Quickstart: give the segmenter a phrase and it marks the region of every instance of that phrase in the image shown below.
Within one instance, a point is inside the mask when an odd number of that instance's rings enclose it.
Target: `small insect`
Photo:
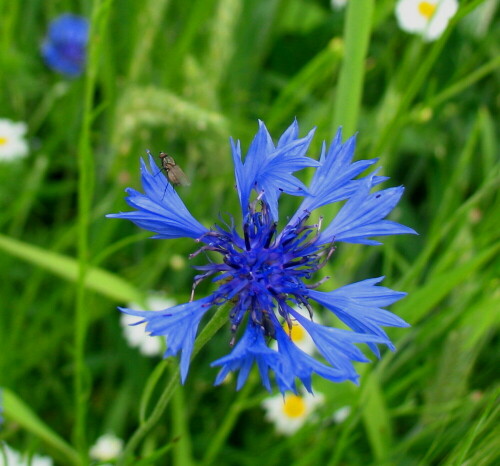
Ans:
[[[162,167],[165,171],[168,181],[173,185],[190,186],[190,181],[180,167],[178,166],[173,158],[164,152],[160,152],[159,156],[161,163]]]
[[[264,331],[265,336],[272,337],[270,338],[276,339],[276,332],[273,321],[272,320],[268,313],[268,312],[263,310],[262,313],[262,321],[261,326]]]

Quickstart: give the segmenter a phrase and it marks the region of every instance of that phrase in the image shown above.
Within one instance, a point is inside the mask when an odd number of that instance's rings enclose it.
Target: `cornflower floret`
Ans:
[[[378,343],[395,349],[381,326],[406,327],[408,323],[383,308],[406,295],[377,285],[383,277],[361,281],[329,292],[322,292],[315,289],[326,280],[309,283],[315,273],[324,266],[340,242],[380,244],[369,237],[416,232],[412,229],[385,219],[400,199],[404,188],[391,188],[371,193],[371,188],[387,179],[374,173],[363,178],[357,177],[377,160],[352,162],[355,144],[354,136],[343,144],[340,129],[329,148],[324,144],[319,162],[306,156],[314,131],[300,139],[296,120],[274,144],[264,124],[259,121],[259,129],[243,162],[239,142],[231,141],[237,189],[242,211],[242,227],[237,229],[235,219],[206,228],[191,215],[172,186],[161,176],[153,158],[149,156],[149,168],[141,161],[144,194],[129,188],[126,200],[136,211],[108,215],[130,220],[141,227],[155,232],[154,238],[192,237],[202,246],[189,257],[208,252],[219,253],[222,260],[194,267],[201,272],[195,277],[190,302],[152,313],[121,308],[121,312],[142,318],[150,335],[165,335],[167,342],[165,357],[181,354],[181,380],[185,381],[199,322],[211,307],[228,304],[232,335],[230,343],[234,348],[229,354],[213,362],[220,370],[215,382],[220,385],[230,371],[238,371],[237,390],[245,383],[252,367],[256,362],[264,386],[271,391],[270,371],[281,393],[289,390],[297,393],[296,379],[311,393],[313,372],[336,383],[346,380],[357,382],[358,376],[352,363],[370,361],[354,344],[365,343],[379,357]],[[320,361],[296,347],[287,331],[297,321],[310,335],[324,360]],[[303,203],[282,229],[278,229],[278,201],[282,193],[303,197]],[[354,331],[337,329],[313,322],[313,302],[326,308]],[[316,224],[309,224],[311,213],[319,207],[338,201],[346,201],[335,218],[323,230],[321,217]],[[216,287],[212,294],[197,300],[193,298],[196,286],[209,276]],[[305,167],[316,167],[316,173],[308,187],[292,174]],[[306,318],[293,307],[307,309]],[[277,341],[277,349],[270,348],[269,341]]]

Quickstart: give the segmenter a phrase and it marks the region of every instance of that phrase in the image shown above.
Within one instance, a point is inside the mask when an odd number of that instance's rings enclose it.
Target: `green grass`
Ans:
[[[500,22],[498,1],[464,1],[445,34],[429,44],[398,29],[391,0],[353,2],[348,11],[332,11],[327,0],[242,0],[43,2],[0,2],[2,25],[0,29],[0,117],[29,124],[30,157],[14,163],[0,162],[0,265],[2,272],[0,318],[0,377],[4,418],[0,438],[17,450],[47,454],[63,466],[88,464],[88,449],[98,436],[110,430],[129,443],[120,464],[330,465],[494,465],[500,461],[499,361],[500,177],[498,126],[500,79]],[[405,196],[391,218],[416,229],[421,236],[389,238],[379,247],[340,246],[328,268],[332,286],[384,274],[386,286],[410,293],[390,309],[412,324],[412,328],[390,330],[398,350],[361,369],[360,387],[315,380],[315,388],[327,398],[316,419],[291,437],[280,437],[265,420],[260,404],[266,394],[254,373],[241,393],[231,384],[212,387],[216,373],[208,364],[228,351],[229,330],[219,312],[201,334],[186,386],[179,386],[177,361],[145,358],[124,341],[116,306],[145,300],[148,290],[161,290],[181,302],[189,298],[193,274],[186,257],[195,249],[190,240],[153,241],[129,222],[104,218],[105,214],[126,209],[123,188],[139,186],[138,158],[148,149],[173,153],[193,184],[178,191],[195,217],[208,226],[215,222],[219,212],[237,212],[228,137],[239,138],[246,149],[261,118],[275,136],[281,133],[296,116],[303,132],[318,126],[310,155],[318,154],[322,139],[332,139],[336,125],[344,125],[345,137],[358,130],[357,158],[378,157],[391,185],[406,185]],[[86,76],[69,81],[47,69],[38,52],[49,21],[65,10],[83,14],[93,21]],[[348,404],[352,413],[342,425],[331,422],[332,412]],[[197,291],[202,295],[210,285],[202,284]]]

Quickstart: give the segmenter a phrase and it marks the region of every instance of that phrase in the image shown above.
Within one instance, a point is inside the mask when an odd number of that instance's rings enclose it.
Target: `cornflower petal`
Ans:
[[[296,213],[288,224],[293,224],[304,211],[310,212],[322,206],[347,199],[355,193],[363,179],[354,179],[370,166],[376,163],[378,159],[356,161],[352,163],[357,137],[353,136],[342,144],[342,128],[339,128],[335,137],[327,150],[324,142],[320,158],[321,165],[317,168],[303,201]],[[379,184],[389,178],[381,176],[375,176],[373,180],[374,185]]]
[[[357,383],[358,375],[353,371],[347,371],[343,369],[332,368],[318,361],[311,356],[299,349],[291,340],[288,334],[283,330],[281,326],[276,326],[276,338],[278,342],[278,351],[282,358],[283,362],[283,374],[276,373],[277,381],[281,391],[281,386],[293,386],[293,392],[298,393],[293,380],[297,377],[302,383],[308,392],[312,393],[312,374],[315,373],[328,380],[335,382],[342,382],[346,380],[350,380]]]
[[[310,290],[309,297],[330,310],[344,323],[357,332],[364,334],[374,335],[381,338],[383,343],[391,350],[395,349],[388,336],[380,326],[401,327],[409,327],[408,323],[394,314],[381,308],[392,304],[407,295],[406,293],[394,291],[386,287],[374,286],[385,278],[380,277],[350,284],[329,292],[321,292],[314,290]],[[376,345],[367,341],[373,352],[379,357],[380,353]]]
[[[383,220],[393,209],[400,199],[404,191],[404,187],[390,188],[373,193],[369,193],[375,183],[373,174],[364,180],[351,198],[347,201],[333,220],[323,231],[320,236],[319,243],[323,244],[337,242],[359,243],[370,245],[378,245],[382,243],[367,238],[373,236],[381,236],[403,234],[417,234],[413,229],[391,221]]]
[[[181,352],[181,360],[180,369],[182,382],[184,382],[188,372],[191,354],[193,349],[196,333],[201,319],[208,310],[211,305],[213,297],[209,296],[196,301],[186,303],[168,308],[162,311],[140,311],[124,308],[119,308],[123,313],[143,318],[134,324],[135,325],[146,323],[145,330],[153,336],[166,336],[167,348],[164,357],[174,356]]]
[[[231,139],[231,144],[233,151],[233,159],[235,166],[235,175],[238,193],[240,198],[240,202],[243,214],[247,212],[250,201],[251,192],[255,185],[260,169],[265,163],[267,155],[276,149],[264,123],[259,120],[259,129],[249,148],[244,163],[242,160],[240,142]]]
[[[292,142],[298,138],[299,134],[299,126],[296,118],[292,123],[284,132],[280,137],[278,141],[277,148],[281,148]]]
[[[277,147],[275,147],[264,123],[259,120],[259,130],[250,147],[243,163],[241,159],[241,150],[239,142],[231,142],[237,187],[243,214],[247,214],[252,190],[263,194],[262,198],[266,200],[270,207],[271,214],[274,220],[278,220],[278,198],[282,192],[293,195],[303,195],[308,192],[306,186],[291,173],[307,167],[320,165],[318,161],[305,156],[315,131],[313,128],[305,138],[298,138],[298,126],[295,121],[281,138]]]
[[[317,348],[322,355],[332,366],[350,373],[357,374],[351,361],[364,362],[371,362],[353,343],[388,343],[388,339],[377,335],[364,334],[346,330],[333,328],[316,323],[292,309],[291,313],[294,317],[307,331],[315,343]]]
[[[238,376],[236,389],[239,391],[246,381],[253,363],[256,362],[261,376],[262,383],[267,390],[271,393],[271,385],[269,377],[269,369],[276,374],[280,374],[282,363],[279,353],[269,348],[265,341],[260,327],[250,322],[247,326],[242,337],[231,353],[211,363],[211,367],[222,366],[220,371],[216,378],[215,385],[220,385],[231,371],[240,371]],[[292,386],[287,385],[285,382],[280,385],[280,391],[292,390]],[[281,382],[283,377],[278,377]]]
[[[173,187],[167,181],[155,163],[153,157],[149,154],[150,172],[141,158],[141,177],[145,195],[131,188],[125,191],[130,195],[125,199],[129,205],[138,210],[133,212],[123,212],[116,214],[107,214],[108,218],[122,218],[130,220],[138,226],[156,233],[155,239],[166,239],[186,237],[195,239],[201,237],[209,231],[193,217],[184,204]]]

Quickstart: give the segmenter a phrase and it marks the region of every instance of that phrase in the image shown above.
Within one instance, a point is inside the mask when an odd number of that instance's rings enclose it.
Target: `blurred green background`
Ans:
[[[383,175],[392,177],[386,185],[406,185],[406,194],[391,218],[414,228],[421,236],[388,238],[378,247],[340,245],[330,264],[328,289],[360,279],[385,275],[384,285],[410,294],[390,309],[412,324],[412,328],[390,330],[398,352],[383,354],[381,361],[363,367],[360,387],[315,380],[314,387],[326,397],[316,416],[292,437],[278,436],[259,405],[268,394],[255,380],[239,393],[232,382],[213,388],[216,370],[209,367],[210,362],[228,352],[229,328],[225,326],[193,361],[186,385],[177,387],[169,406],[135,446],[129,464],[320,465],[494,465],[500,461],[499,379],[499,207],[498,118],[500,103],[500,20],[496,0],[463,1],[445,33],[433,43],[400,31],[394,16],[395,0],[360,0],[334,11],[327,0],[200,0],[44,1],[0,1],[0,117],[28,123],[29,157],[15,162],[0,162],[1,294],[0,319],[0,384],[3,388],[3,421],[0,438],[19,451],[42,452],[61,464],[88,464],[87,447],[108,430],[127,440],[149,416],[177,363],[143,356],[124,340],[116,306],[145,302],[147,291],[162,291],[180,303],[189,298],[194,273],[186,257],[197,248],[191,240],[154,241],[128,221],[105,219],[104,214],[128,209],[123,200],[125,186],[139,187],[139,158],[146,150],[171,152],[191,180],[191,187],[177,189],[191,212],[206,226],[214,225],[220,212],[238,213],[228,138],[240,139],[246,151],[261,118],[276,139],[297,116],[302,136],[314,126],[318,127],[309,155],[318,158],[322,140],[331,141],[338,125],[344,126],[344,138],[359,130],[356,158],[379,157]],[[93,21],[87,71],[81,78],[67,79],[45,67],[39,50],[50,21],[64,11],[84,15]],[[352,413],[341,425],[332,421],[332,412],[349,405]],[[297,200],[282,200],[282,216],[291,215]],[[196,292],[201,296],[212,285],[203,282]]]

